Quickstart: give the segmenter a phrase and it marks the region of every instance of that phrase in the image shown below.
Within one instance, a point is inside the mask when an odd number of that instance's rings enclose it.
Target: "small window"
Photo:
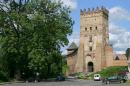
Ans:
[[[87,31],[87,28],[85,28],[85,31]]]
[[[90,32],[92,29],[92,27],[90,27]]]
[[[92,51],[92,47],[89,47],[89,50]]]
[[[94,28],[97,30],[97,27]]]

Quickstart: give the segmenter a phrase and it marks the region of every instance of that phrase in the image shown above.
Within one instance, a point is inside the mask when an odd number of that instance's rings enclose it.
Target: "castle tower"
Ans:
[[[77,72],[94,72],[99,71],[104,68],[106,67],[106,63],[105,46],[109,45],[108,44],[109,39],[108,26],[108,11],[107,9],[103,7],[99,8],[97,7],[95,10],[94,7],[91,11],[89,8],[86,12],[86,9],[80,11],[80,45],[79,47],[77,60],[75,70]]]

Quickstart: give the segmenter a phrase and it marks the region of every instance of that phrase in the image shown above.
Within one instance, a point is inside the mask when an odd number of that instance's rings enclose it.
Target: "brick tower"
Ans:
[[[99,71],[104,68],[105,68],[107,64],[106,63],[106,47],[108,44],[109,39],[108,24],[108,11],[107,9],[103,7],[99,8],[97,7],[95,10],[94,8],[91,10],[88,8],[87,12],[86,9],[80,11],[80,47],[79,45],[77,60],[75,68],[75,72],[94,72]]]

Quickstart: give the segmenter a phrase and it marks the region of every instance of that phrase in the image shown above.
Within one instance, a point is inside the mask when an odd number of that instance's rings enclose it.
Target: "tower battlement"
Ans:
[[[106,8],[102,6],[103,7],[98,8],[100,7],[92,8],[93,9],[88,8],[88,10],[84,9],[83,11],[81,8],[80,12],[80,15],[87,14],[98,13],[102,12],[106,14],[110,13],[109,12]]]

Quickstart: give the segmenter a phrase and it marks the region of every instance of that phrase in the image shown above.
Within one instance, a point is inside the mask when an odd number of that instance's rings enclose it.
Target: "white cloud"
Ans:
[[[78,47],[79,45],[79,33],[78,32],[74,32],[69,38],[68,36],[69,41],[69,45],[73,42],[75,42]]]
[[[67,55],[67,50],[66,50],[70,45],[72,42],[76,43],[77,46],[79,46],[79,36],[80,36],[78,32],[73,32],[71,36],[68,37],[69,43],[67,47],[66,45],[63,49],[62,47],[62,55]]]
[[[125,54],[125,51],[115,51],[116,54]]]
[[[110,21],[117,21],[122,20],[126,20],[130,21],[130,13],[125,9],[121,7],[114,7],[110,9],[109,8]]]
[[[114,34],[118,34],[122,33],[122,34],[126,32],[127,31],[123,28],[116,25],[112,23],[110,23],[109,26],[109,33]]]
[[[112,44],[114,49],[116,53],[124,53],[126,49],[130,47],[130,32],[125,29],[125,28],[118,26],[114,24],[110,24],[109,35],[110,39],[110,43]]]
[[[120,54],[121,53],[125,53],[125,50],[130,47],[130,32],[126,30],[128,30],[128,28],[124,28],[124,26],[120,26],[118,23],[120,22],[118,21],[123,22],[125,21],[130,22],[130,12],[125,9],[121,7],[114,7],[110,9],[109,10],[109,17],[110,15],[109,20],[110,18],[109,31],[110,43],[112,44],[115,51],[115,52]],[[116,22],[116,26],[115,24]]]
[[[55,1],[59,1],[63,2],[63,6],[64,5],[71,8],[72,9],[76,9],[77,7],[77,0],[57,0]]]

